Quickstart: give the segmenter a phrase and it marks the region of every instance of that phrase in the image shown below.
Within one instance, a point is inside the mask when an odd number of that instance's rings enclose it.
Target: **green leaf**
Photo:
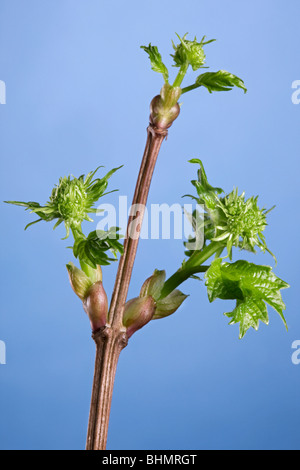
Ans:
[[[103,168],[103,166],[98,166],[96,169],[96,170],[90,172],[85,176],[86,175],[82,175],[77,179],[80,180],[87,186],[89,186],[93,179],[93,178],[100,168]]]
[[[153,72],[154,71],[162,74],[166,82],[168,82],[169,75],[168,70],[164,63],[162,62],[162,58],[156,46],[152,46],[150,42],[149,47],[145,46],[141,46],[141,47],[149,56]]]
[[[189,163],[198,164],[200,165],[200,169],[198,171],[198,181],[194,180],[191,182],[196,189],[199,197],[198,202],[199,204],[203,204],[209,209],[214,209],[216,205],[216,195],[220,194],[224,192],[222,188],[216,187],[211,186],[208,182],[207,176],[205,171],[204,166],[201,160],[196,158],[190,160]]]
[[[228,91],[232,90],[234,86],[243,89],[246,94],[247,90],[244,84],[243,80],[236,76],[224,70],[221,70],[217,72],[207,72],[199,76],[196,80],[196,85],[206,87],[211,94],[214,91]]]
[[[207,177],[202,161],[199,159],[195,158],[188,161],[191,163],[200,165],[200,169],[198,171],[198,180],[191,181],[193,185],[196,189],[198,197],[192,196],[188,194],[182,197],[189,197],[197,201],[198,205],[204,205],[205,213],[201,215],[203,222],[202,226],[199,223],[199,217],[197,222],[196,213],[191,215],[193,216],[189,218],[190,221],[194,219],[195,226],[200,230],[204,230],[204,236],[205,240],[211,240],[215,235],[215,231],[214,214],[217,207],[220,201],[218,195],[224,192],[222,188],[218,187],[214,187],[208,183]],[[191,256],[192,252],[186,252],[187,256]],[[193,226],[193,227],[195,231],[195,227]]]
[[[276,276],[273,272],[271,267],[256,265],[243,260],[238,261],[234,263],[222,263],[222,260],[219,258],[214,260],[205,275],[207,289],[210,302],[218,298],[223,299],[237,299],[237,305],[233,312],[226,313],[224,314],[232,319],[230,324],[240,322],[240,337],[244,336],[247,330],[251,327],[257,329],[259,320],[267,323],[268,319],[264,302],[268,303],[272,307],[277,311],[287,328],[286,321],[282,312],[286,308],[281,296],[280,290],[289,287],[287,283]]]
[[[230,299],[244,299],[243,293],[239,285],[240,279],[238,275],[236,280],[232,277],[227,277],[224,273],[225,264],[222,265],[222,258],[217,258],[219,259],[214,260],[205,275],[208,297],[210,302],[212,302],[218,298],[223,300]]]
[[[123,254],[123,246],[118,240],[122,237],[118,234],[119,228],[117,227],[113,227],[106,231],[100,231],[100,230],[91,232],[87,238],[83,237],[77,239],[74,244],[73,251],[75,257],[79,258],[80,262],[83,262],[95,269],[99,265],[108,265],[117,259],[117,253]],[[109,252],[113,254],[114,258],[111,257],[106,253]]]
[[[266,305],[263,300],[253,297],[249,297],[242,301],[237,301],[237,305],[235,309],[231,312],[224,314],[228,317],[232,319],[229,324],[231,325],[240,322],[240,331],[239,338],[242,339],[248,330],[252,327],[257,331],[259,326],[259,320],[268,325],[269,323],[268,313]]]
[[[4,201],[5,203],[19,206],[24,207],[25,207],[25,210],[29,210],[31,214],[32,213],[35,213],[41,218],[29,224],[25,227],[25,231],[30,226],[40,221],[41,220],[43,220],[47,222],[52,221],[55,217],[52,210],[46,207],[41,206],[39,203],[31,201],[27,202],[13,201]]]
[[[40,219],[38,219],[26,225],[24,230],[26,231],[29,227],[43,220],[41,217]]]

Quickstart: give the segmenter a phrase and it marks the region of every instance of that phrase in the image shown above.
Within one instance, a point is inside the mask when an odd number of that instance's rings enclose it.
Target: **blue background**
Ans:
[[[268,244],[278,257],[276,274],[291,284],[292,288],[283,292],[289,329],[287,334],[278,315],[270,310],[270,326],[262,325],[257,333],[252,329],[242,341],[238,341],[238,326],[230,326],[222,313],[232,307],[232,302],[218,301],[210,306],[203,283],[188,281],[182,290],[191,295],[179,312],[168,319],[152,323],[135,335],[121,355],[113,400],[108,442],[108,449],[299,449],[299,401],[300,367],[292,364],[292,342],[300,338],[298,245],[299,233],[299,125],[300,107],[292,104],[292,81],[300,80],[299,59],[299,1],[293,0],[212,1],[114,2],[94,0],[0,1],[0,77],[7,85],[7,104],[0,107],[1,176],[0,199],[33,200],[45,203],[58,177],[70,173],[81,175],[102,164],[108,168],[126,164],[111,181],[111,189],[120,187],[120,194],[131,198],[145,141],[150,99],[161,90],[161,76],[152,72],[146,55],[138,46],[151,42],[159,47],[166,62],[176,32],[219,39],[205,49],[210,70],[226,69],[243,78],[250,91],[245,96],[241,90],[210,95],[203,89],[184,95],[181,115],[172,128],[161,152],[148,202],[173,204],[191,189],[189,181],[195,177],[195,168],[186,161],[193,157],[203,158],[212,185],[222,185],[228,192],[236,185],[249,196],[259,194],[261,206],[278,206],[270,215],[266,233]],[[65,266],[70,259],[67,242],[62,242],[63,227],[53,233],[50,224],[39,224],[24,234],[23,228],[32,218],[21,209],[1,204],[1,298],[0,339],[7,344],[7,365],[0,367],[0,448],[5,449],[84,449],[94,362],[94,345],[90,337],[89,323],[69,286]],[[182,241],[144,240],[140,245],[129,296],[136,296],[142,282],[156,268],[166,269],[169,275],[178,268],[183,258]],[[117,265],[104,270],[104,281],[107,292],[111,295]],[[274,263],[268,255],[250,256],[246,259],[259,263]],[[117,203],[118,194],[114,194],[102,201]],[[192,83],[192,71],[185,84]]]

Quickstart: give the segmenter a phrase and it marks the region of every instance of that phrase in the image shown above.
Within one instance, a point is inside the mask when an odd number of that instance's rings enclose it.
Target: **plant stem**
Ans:
[[[185,76],[187,72],[189,65],[188,63],[187,65],[185,65],[181,66],[179,71],[177,75],[173,84],[173,87],[180,87]]]
[[[127,336],[125,332],[114,334],[112,329],[107,326],[92,335],[96,345],[96,355],[94,381],[92,394],[89,421],[86,450],[105,450],[106,446],[111,403],[116,370],[119,357],[121,351],[127,344]]]
[[[130,215],[128,222],[127,235],[124,244],[124,253],[120,260],[109,312],[108,323],[116,327],[121,327],[122,323],[123,313],[134,263],[138,245],[142,222],[147,201],[151,182],[156,162],[162,142],[167,136],[168,130],[159,130],[150,124],[147,130],[147,140],[144,154],[137,182],[132,205],[133,209],[137,205],[138,210],[136,215]]]
[[[116,370],[120,352],[127,344],[127,336],[122,320],[139,239],[143,217],[154,169],[161,145],[169,132],[165,129],[158,129],[150,123],[147,132],[147,139],[143,158],[138,177],[132,206],[139,204],[137,215],[131,214],[128,221],[127,234],[124,244],[124,253],[120,260],[109,312],[107,325],[100,331],[95,333],[93,337],[96,343],[96,354],[95,369],[87,439],[86,450],[106,450],[106,445],[112,396]]]
[[[203,266],[203,263],[216,253],[220,248],[220,244],[217,242],[212,242],[201,251],[195,251],[194,253],[184,265],[166,281],[162,290],[161,294],[160,299],[167,297],[172,291],[194,274],[201,272],[206,272],[208,268],[207,266]]]
[[[201,86],[203,85],[194,84],[183,88],[182,89],[182,94],[186,93],[187,92],[191,91],[200,87]]]

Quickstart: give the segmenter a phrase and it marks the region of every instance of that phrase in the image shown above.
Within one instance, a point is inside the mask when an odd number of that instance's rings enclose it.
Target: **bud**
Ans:
[[[167,129],[171,126],[174,121],[178,116],[180,112],[180,107],[177,102],[181,94],[181,90],[180,87],[173,87],[169,84],[165,84],[161,90],[161,94],[154,97],[150,105],[150,122],[158,128],[161,129]]]
[[[126,303],[123,318],[123,323],[127,330],[127,335],[129,339],[136,331],[140,329],[152,320],[155,310],[155,303],[154,299],[150,296],[146,296],[141,298],[135,298],[130,300]]]
[[[155,270],[152,276],[147,279],[144,283],[141,289],[140,293],[140,297],[144,297],[148,295],[152,296],[154,300],[158,300],[160,296],[162,289],[163,288],[166,276],[166,272],[164,270],[160,271],[159,270]]]
[[[155,319],[160,319],[168,316],[174,313],[181,305],[188,296],[183,294],[180,290],[175,290],[168,295],[168,296],[161,300],[158,300],[156,307],[155,313],[153,317],[153,321]]]
[[[97,331],[99,329],[105,325],[107,321],[108,307],[108,301],[106,293],[100,280],[91,286],[83,302],[83,307],[89,318],[93,332]]]
[[[76,295],[82,300],[85,298],[89,290],[93,283],[89,278],[86,273],[81,270],[74,265],[74,264],[70,262],[67,266],[68,273],[71,286]]]
[[[82,270],[76,267],[73,263],[69,263],[67,266],[69,277],[72,288],[76,294],[83,302],[83,307],[90,319],[92,330],[95,331],[102,327],[106,324],[108,309],[108,301],[102,282],[102,271],[100,265],[95,269],[82,262]]]
[[[203,48],[203,46],[213,41],[213,40],[208,41],[204,42],[205,38],[204,36],[200,42],[198,42],[196,37],[192,42],[186,39],[187,34],[182,38],[178,35],[177,35],[181,43],[176,46],[174,43],[173,46],[176,54],[172,55],[175,63],[175,66],[180,67],[185,64],[191,65],[194,71],[198,70],[200,68],[204,65],[206,57]]]

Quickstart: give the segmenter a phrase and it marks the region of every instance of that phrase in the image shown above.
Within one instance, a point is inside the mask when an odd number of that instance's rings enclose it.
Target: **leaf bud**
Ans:
[[[152,319],[155,312],[155,303],[154,299],[150,296],[135,298],[130,300],[126,303],[123,318],[123,323],[127,330],[127,335],[129,339],[136,331],[140,329],[148,323]]]
[[[154,97],[150,105],[150,122],[158,128],[161,129],[167,129],[171,126],[174,121],[178,116],[180,112],[180,107],[177,101],[181,95],[181,91],[180,87],[173,87],[169,84],[165,84],[161,90],[161,94]]]
[[[89,290],[87,295],[83,301],[83,307],[89,318],[93,332],[97,331],[97,330],[106,325],[107,320],[108,308],[108,301],[106,293],[100,280],[91,286]]]
[[[102,283],[102,271],[100,266],[94,269],[83,263],[82,270],[76,267],[73,263],[69,263],[67,266],[70,282],[73,290],[83,303],[83,307],[90,320],[92,330],[95,331],[102,327],[106,324],[108,311],[108,299]]]
[[[70,262],[67,266],[68,273],[71,286],[76,295],[82,300],[85,298],[89,290],[93,283],[90,278],[89,278],[85,272],[78,268],[72,263]]]
[[[155,300],[159,299],[162,289],[163,288],[166,276],[166,272],[164,270],[160,271],[159,270],[155,270],[152,276],[147,279],[144,283],[141,289],[140,293],[140,297],[144,297],[150,294],[153,298]]]

